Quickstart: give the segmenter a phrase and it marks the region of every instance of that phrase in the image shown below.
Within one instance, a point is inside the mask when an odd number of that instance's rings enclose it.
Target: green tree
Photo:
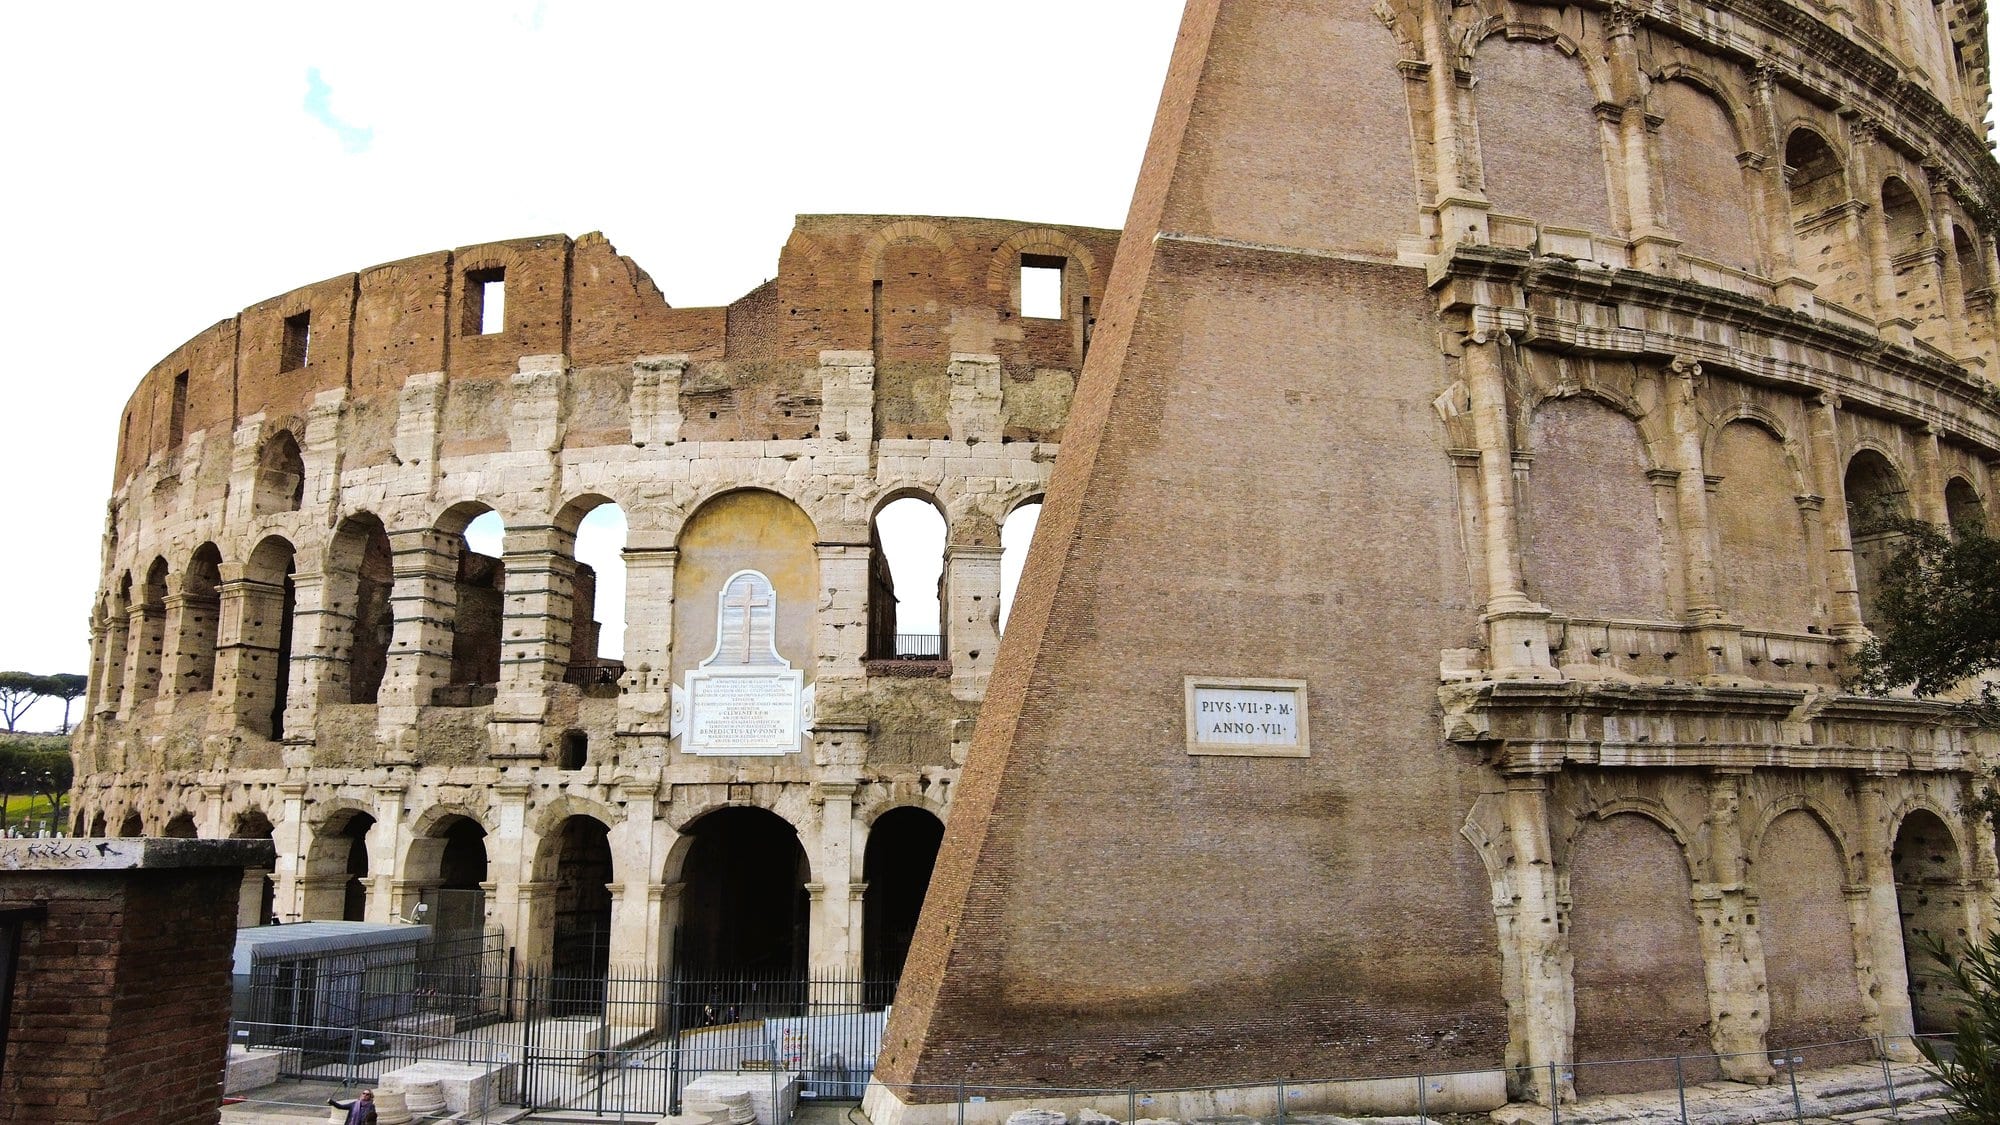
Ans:
[[[2000,542],[1975,523],[1947,529],[1912,520],[1893,520],[1889,524],[1902,535],[1900,549],[1881,571],[1871,624],[1876,636],[1863,650],[1856,664],[1855,686],[1879,693],[1908,687],[1918,696],[1949,701],[1983,725],[2000,727],[2000,699],[1992,682],[1968,687],[1969,681],[2000,668]]]
[[[51,686],[48,677],[20,671],[0,671],[0,720],[4,720],[6,731],[13,732],[20,717],[41,697],[48,694]]]
[[[1955,1123],[1986,1125],[2000,1121],[2000,932],[1955,954],[1934,943],[1924,951],[1939,964],[1941,982],[1962,1001],[1948,1046],[1920,1038],[1916,1046],[1947,1088],[1947,1098],[1954,1106],[1947,1119]]]
[[[61,733],[67,734],[70,728],[69,715],[71,703],[85,693],[88,687],[88,679],[84,674],[60,673],[45,677],[50,689],[47,694],[63,699],[64,709]]]

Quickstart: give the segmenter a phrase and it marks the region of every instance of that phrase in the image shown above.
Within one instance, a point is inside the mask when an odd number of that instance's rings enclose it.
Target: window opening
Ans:
[[[1067,260],[1058,256],[1023,254],[1021,258],[1021,314],[1026,318],[1059,319],[1063,316],[1063,275]]]
[[[1042,503],[1038,500],[1018,507],[1003,523],[1001,534],[1002,549],[999,627],[1003,633],[1006,627],[1030,543],[1041,512]]]
[[[173,387],[170,420],[169,446],[176,448],[181,444],[184,438],[185,418],[189,379],[189,372],[182,372],[175,377]]]
[[[588,735],[585,731],[572,729],[563,732],[560,746],[558,768],[565,770],[574,770],[583,768],[588,762]]]
[[[310,336],[310,311],[286,317],[283,326],[283,338],[280,371],[289,371],[301,369],[309,362]]]
[[[463,333],[469,335],[490,335],[502,333],[505,327],[505,268],[471,269],[466,274]]]

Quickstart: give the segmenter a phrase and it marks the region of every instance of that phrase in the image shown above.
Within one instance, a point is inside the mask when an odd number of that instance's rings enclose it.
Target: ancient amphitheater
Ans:
[[[1928,703],[1847,695],[1841,680],[1868,627],[1885,510],[1955,525],[1985,515],[1997,484],[2000,174],[1987,150],[1985,5],[1967,0],[1535,4],[1414,0],[1192,0],[1124,233],[962,219],[802,218],[771,282],[726,309],[667,309],[642,272],[593,235],[477,246],[386,265],[279,296],[202,332],[146,375],[126,412],[96,611],[93,712],[78,741],[80,830],[273,834],[278,916],[388,918],[439,889],[483,890],[482,911],[530,956],[664,964],[670,947],[852,972],[898,965],[942,817],[950,817],[868,1105],[876,1121],[942,1119],[964,1084],[1139,1087],[1298,1078],[1333,1105],[1343,1078],[1471,1071],[1441,1096],[1460,1106],[1672,1082],[1677,1055],[1696,1073],[1768,1079],[1772,1049],[1846,1041],[1813,1059],[1900,1052],[1940,1007],[1909,966],[1914,937],[1981,934],[1995,924],[1995,833],[1960,802],[2000,747]],[[871,519],[906,494],[934,501],[948,522],[940,657],[903,659]],[[610,500],[629,518],[623,665],[592,656],[591,574],[573,561],[580,518]],[[999,522],[1047,494],[1007,643],[996,644]],[[1021,277],[1060,269],[1059,315],[1024,316]],[[488,508],[507,524],[499,560],[469,552],[460,533]],[[486,332],[480,301],[504,285],[506,323]]]

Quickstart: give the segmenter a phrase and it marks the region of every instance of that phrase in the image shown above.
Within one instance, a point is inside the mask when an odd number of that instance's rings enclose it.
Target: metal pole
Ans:
[[[1551,1125],[1560,1125],[1560,1099],[1559,1090],[1558,1067],[1556,1062],[1552,1061],[1549,1065],[1549,1076],[1548,1097],[1551,1110]]]
[[[353,1086],[358,1080],[357,1069],[358,1041],[361,1033],[359,1027],[350,1027],[349,1046],[347,1065],[347,1079],[344,1085]]]
[[[956,1093],[957,1099],[957,1125],[965,1125],[966,1107],[966,1097],[963,1076],[958,1080]]]
[[[1900,1114],[1898,1108],[1891,1064],[1887,1054],[1886,1037],[1878,1037],[1879,1055],[1882,1067],[1892,1120],[1900,1121]]]
[[[1277,1095],[1277,1122],[1281,1125],[1285,1122],[1286,1100],[1286,1091],[1284,1082],[1282,1080],[1277,1083],[1276,1089]]]
[[[1138,1117],[1136,1109],[1137,1101],[1137,1094],[1136,1089],[1128,1090],[1128,1114],[1127,1121],[1128,1125],[1138,1122]]]
[[[1417,1078],[1417,1097],[1420,1123],[1427,1122],[1427,1078],[1420,1072]]]
[[[1683,1058],[1676,1055],[1675,1060],[1677,1089],[1679,1098],[1680,1116],[1681,1125],[1688,1125],[1687,1100],[1685,1084]]]
[[[1789,1060],[1788,1071],[1795,1111],[1795,1121],[1803,1122],[1802,1107],[1796,1072],[1799,1064],[1803,1061],[1802,1056],[1792,1056]]]

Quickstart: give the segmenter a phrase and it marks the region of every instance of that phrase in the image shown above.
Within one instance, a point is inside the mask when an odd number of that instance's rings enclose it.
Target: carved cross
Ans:
[[[770,599],[756,597],[755,581],[747,578],[741,586],[740,598],[733,606],[742,610],[742,663],[749,663],[751,658],[752,610],[770,605]]]

